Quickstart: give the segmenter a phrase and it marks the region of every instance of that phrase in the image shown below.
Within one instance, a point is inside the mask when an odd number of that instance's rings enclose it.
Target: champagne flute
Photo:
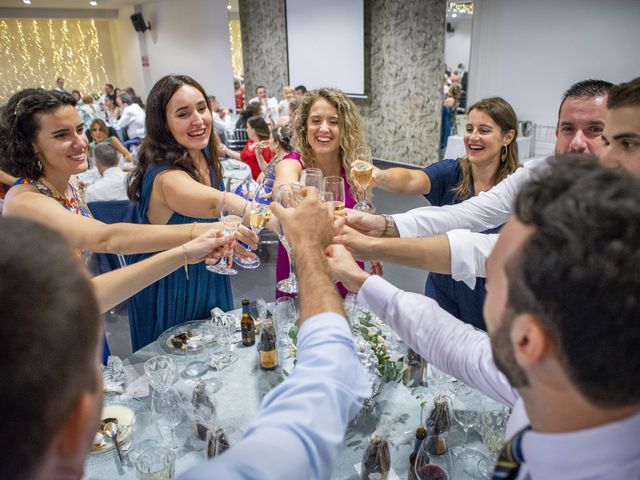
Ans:
[[[419,480],[448,480],[449,476],[452,472],[452,462],[449,450],[447,448],[441,455],[435,454],[432,446],[439,442],[446,441],[447,432],[435,436],[430,434],[422,441],[416,457],[414,468],[415,477]]]
[[[292,342],[290,337],[289,332],[297,319],[297,311],[293,299],[288,297],[281,297],[276,300],[274,311],[274,318],[277,330],[277,338],[284,358],[289,358],[291,355],[290,350],[292,346]]]
[[[336,216],[337,215],[345,215],[345,187],[343,178],[339,176],[329,176],[324,178],[322,185],[322,191],[331,193],[333,197],[333,203]]]
[[[323,176],[322,171],[318,168],[306,168],[301,174],[300,181],[301,185],[314,187],[318,189],[318,191],[322,191]]]
[[[178,447],[175,441],[174,429],[180,424],[185,414],[184,404],[180,395],[175,387],[170,386],[160,390],[153,390],[151,402],[153,411],[158,417],[158,422],[160,426],[169,430],[171,437],[171,448],[177,450]]]
[[[478,464],[478,469],[483,478],[491,479],[496,465],[499,453],[505,441],[505,435],[507,423],[510,415],[508,408],[504,405],[487,398],[483,403],[483,411],[480,420],[479,431],[486,447],[489,452],[489,455],[481,459]]]
[[[242,196],[246,198],[251,202],[248,208],[249,222],[249,228],[259,235],[261,231],[271,218],[271,212],[268,205],[271,201],[271,193],[274,181],[270,179],[266,179],[252,192],[250,182],[245,180],[241,185]],[[236,254],[233,255],[234,262],[243,268],[248,269],[253,269],[258,268],[261,264],[260,258],[254,253],[248,258],[243,258]],[[249,250],[247,246],[241,242],[241,245]]]
[[[481,401],[477,394],[472,392],[465,395],[456,395],[452,401],[452,413],[457,422],[463,427],[464,435],[464,440],[462,445],[458,445],[453,448],[453,453],[460,458],[464,459],[473,457],[477,455],[478,451],[467,446],[468,438],[468,432],[470,428],[475,426],[480,417],[480,413],[477,408],[478,405]]]
[[[287,279],[278,282],[277,289],[283,293],[296,294],[299,292],[297,278],[295,274],[295,264],[291,248],[287,240],[281,223],[278,221],[278,235],[281,242],[285,248],[289,257],[290,273]],[[276,191],[276,201],[285,207],[296,207],[301,198],[301,192],[302,186],[298,183],[281,184]]]
[[[373,168],[372,157],[371,150],[367,147],[360,147],[355,149],[352,162],[351,177],[355,186],[357,187],[360,198],[358,202],[353,208],[355,210],[372,213],[375,213],[375,206],[367,198],[367,190],[372,180]]]
[[[234,235],[244,219],[246,209],[249,202],[244,200],[232,193],[232,180],[230,177],[226,183],[225,190],[222,196],[220,215],[220,220],[223,222],[225,234]],[[216,264],[205,267],[210,271],[224,275],[236,275],[238,271],[230,267],[233,263],[233,254],[229,257],[222,257]],[[242,202],[242,206],[234,208],[233,204]],[[241,183],[247,184],[246,180]]]

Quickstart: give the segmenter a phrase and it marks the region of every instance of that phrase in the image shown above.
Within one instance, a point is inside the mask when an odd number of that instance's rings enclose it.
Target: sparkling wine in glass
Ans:
[[[318,191],[322,191],[323,176],[322,171],[318,168],[307,168],[302,171],[301,175],[300,180],[301,185],[309,187],[314,187],[318,189]]]
[[[273,180],[269,179],[265,179],[263,183],[258,186],[255,191],[251,191],[249,182],[243,182],[241,186],[243,194],[246,193],[246,198],[250,199],[251,202],[248,208],[249,221],[250,229],[259,235],[261,231],[267,224],[271,217],[271,212],[268,205],[271,201],[271,192],[273,188]],[[250,258],[244,258],[234,253],[233,259],[235,263],[246,269],[253,269],[258,268],[261,264],[260,258],[253,253]],[[247,248],[245,244],[241,243],[243,247]]]
[[[354,206],[354,210],[372,213],[376,211],[373,203],[367,199],[367,192],[372,179],[373,171],[373,166],[371,150],[367,147],[360,147],[354,150],[351,172],[351,178],[355,186],[358,190],[359,202]]]
[[[510,415],[509,409],[504,405],[486,398],[483,403],[483,409],[478,428],[484,444],[489,452],[488,456],[484,457],[479,461],[478,466],[479,471],[483,478],[491,479],[493,474],[499,453],[505,441],[505,435],[507,423]]]
[[[278,282],[277,288],[280,292],[291,294],[297,294],[299,291],[297,278],[295,274],[295,264],[291,247],[286,238],[282,224],[278,222],[278,235],[281,242],[285,248],[289,257],[290,273],[288,278]],[[290,208],[297,206],[301,199],[301,192],[302,186],[298,183],[281,184],[276,191],[276,201],[285,207]]]
[[[232,179],[230,178],[226,181],[225,191],[223,192],[220,213],[220,220],[223,224],[225,234],[234,235],[241,224],[243,220],[247,206],[249,202],[233,193],[232,186]],[[222,257],[216,264],[205,267],[210,271],[224,275],[235,275],[239,272],[231,267],[233,263],[233,255],[229,257]],[[247,180],[241,183],[246,184]]]
[[[345,187],[343,178],[339,176],[329,176],[324,178],[322,186],[322,191],[332,193],[334,209],[336,215],[346,215],[345,206]]]

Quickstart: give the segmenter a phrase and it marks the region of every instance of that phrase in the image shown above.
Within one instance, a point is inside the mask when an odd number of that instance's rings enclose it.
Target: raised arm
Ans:
[[[132,158],[130,153],[123,145],[119,140],[119,139],[114,136],[113,135],[110,139],[110,141],[111,145],[121,154],[123,155],[127,162],[132,162]]]
[[[9,186],[13,185],[17,180],[17,178],[1,170],[0,171],[0,183]]]
[[[5,200],[3,215],[23,216],[39,222],[62,233],[74,248],[87,249],[96,252],[124,254],[156,252],[180,245],[212,228],[211,224],[159,225],[143,225],[124,223],[106,224],[92,218],[75,214],[68,211],[53,199],[39,193],[29,185],[21,185],[13,188],[8,194]]]
[[[425,195],[429,193],[431,189],[431,183],[429,177],[423,170],[398,167],[382,170],[374,166],[373,178],[371,186],[376,187],[389,192],[408,195]]]

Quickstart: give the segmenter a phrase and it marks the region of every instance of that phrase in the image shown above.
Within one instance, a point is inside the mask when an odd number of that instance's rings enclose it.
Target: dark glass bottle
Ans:
[[[249,300],[243,298],[242,303],[242,315],[241,322],[242,342],[244,346],[251,346],[255,344],[255,327],[254,322],[249,312]]]
[[[263,322],[262,327],[262,331],[258,348],[260,368],[264,370],[274,370],[278,365],[277,339],[274,326],[271,317],[267,317]]]

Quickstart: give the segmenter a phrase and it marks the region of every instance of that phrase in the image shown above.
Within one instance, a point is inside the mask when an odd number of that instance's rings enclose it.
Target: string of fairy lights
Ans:
[[[242,45],[240,24],[240,20],[231,19],[229,22],[229,29],[231,49],[231,58],[233,75],[237,77],[243,77],[243,66]]]
[[[77,89],[84,95],[95,95],[101,92],[105,83],[108,82],[96,19],[80,19],[76,20],[58,19],[1,19],[0,25],[0,104],[5,102],[16,91],[29,87],[55,88],[56,77],[64,77],[66,90]]]

